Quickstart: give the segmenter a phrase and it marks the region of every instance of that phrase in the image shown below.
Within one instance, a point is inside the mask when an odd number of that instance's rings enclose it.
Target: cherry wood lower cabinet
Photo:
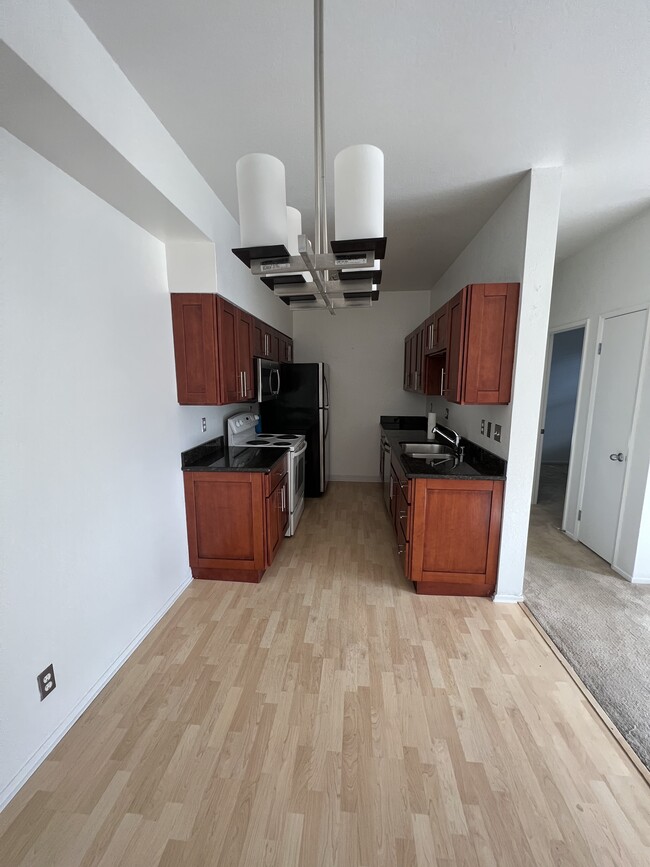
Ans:
[[[487,596],[493,594],[496,583],[501,525],[503,482],[487,480],[425,479],[413,479],[413,492],[409,519],[409,578],[414,581],[416,592],[425,594]]]
[[[250,582],[259,582],[264,572],[271,564],[284,536],[288,522],[288,484],[286,456],[271,473],[185,472],[184,480],[189,553],[193,578]]]

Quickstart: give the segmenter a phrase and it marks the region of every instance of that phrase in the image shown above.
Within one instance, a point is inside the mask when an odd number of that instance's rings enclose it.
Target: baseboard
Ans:
[[[376,484],[381,482],[380,476],[363,476],[341,475],[331,475],[328,481],[337,482],[345,482],[368,483],[374,483]]]
[[[523,595],[503,594],[496,593],[493,598],[492,602],[498,603],[513,604],[522,602],[524,598]]]
[[[96,697],[172,606],[193,580],[190,573],[163,605],[91,688],[79,701],[55,730],[33,754],[13,778],[0,793],[0,812],[8,804],[89,706]]]
[[[574,533],[567,530],[564,530],[565,535],[571,539],[576,542],[580,541],[577,534]]]
[[[641,585],[646,585],[650,584],[650,578],[642,578],[634,577],[622,569],[612,564],[611,566],[612,570],[622,577],[627,581],[632,584]]]

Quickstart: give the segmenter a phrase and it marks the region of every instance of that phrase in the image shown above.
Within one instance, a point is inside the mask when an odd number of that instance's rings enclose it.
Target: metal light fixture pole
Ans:
[[[319,254],[328,252],[325,169],[324,114],[324,77],[323,73],[324,59],[323,34],[323,0],[314,0],[314,128],[315,152],[315,253]]]

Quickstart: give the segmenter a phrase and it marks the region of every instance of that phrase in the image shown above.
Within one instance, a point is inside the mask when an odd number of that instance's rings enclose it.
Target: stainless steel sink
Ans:
[[[401,443],[402,453],[413,458],[428,459],[447,460],[456,456],[456,452],[447,445],[434,443]]]

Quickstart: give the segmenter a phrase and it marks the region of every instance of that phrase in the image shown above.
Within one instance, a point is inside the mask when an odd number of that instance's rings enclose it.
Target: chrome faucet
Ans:
[[[440,429],[436,424],[435,432],[446,439],[451,443],[452,443],[455,449],[458,450],[460,445],[460,441],[461,437],[457,432],[453,430],[448,428],[449,433]]]

